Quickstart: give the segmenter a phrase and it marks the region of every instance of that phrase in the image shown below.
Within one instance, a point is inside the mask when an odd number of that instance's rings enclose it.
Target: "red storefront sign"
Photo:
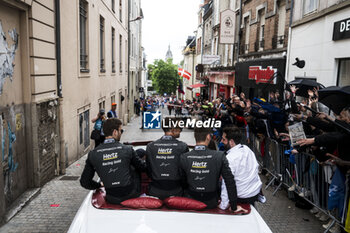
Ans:
[[[210,77],[209,82],[223,85],[234,86],[234,72],[209,72]]]
[[[249,67],[249,71],[248,78],[251,80],[255,80],[257,84],[260,83],[268,83],[269,81],[273,76],[276,71],[277,73],[277,69],[272,66],[269,66],[265,69],[264,69],[260,66],[251,66]],[[270,83],[276,84],[276,79],[275,79]]]

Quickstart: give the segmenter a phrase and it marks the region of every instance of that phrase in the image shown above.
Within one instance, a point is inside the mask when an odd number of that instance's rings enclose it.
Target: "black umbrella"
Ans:
[[[350,86],[339,87],[337,86],[331,86],[318,91],[319,95],[319,101],[328,107],[335,113],[339,115],[342,110],[346,107],[350,107]]]
[[[296,95],[308,98],[309,97],[308,90],[314,90],[312,89],[317,88],[321,89],[325,87],[324,86],[314,80],[308,79],[297,79],[288,83],[289,85],[293,85],[297,87],[299,89],[296,91]]]

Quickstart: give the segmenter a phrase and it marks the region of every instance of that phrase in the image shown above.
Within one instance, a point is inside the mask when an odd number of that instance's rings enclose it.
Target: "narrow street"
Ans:
[[[5,233],[16,232],[20,233],[25,232],[66,232],[88,191],[82,188],[79,183],[79,177],[84,167],[86,155],[68,167],[66,175],[55,178],[42,187],[40,193],[29,203],[12,219],[0,229],[0,233]],[[271,196],[274,189],[270,187],[269,189],[264,191],[267,201],[265,204],[257,203],[257,210],[261,215],[273,232],[305,232],[310,233],[323,232],[322,223],[306,210],[299,209],[295,207],[295,203],[289,200],[285,191],[281,190],[277,192],[276,196]],[[130,141],[153,140],[159,138],[163,133],[159,131],[141,131],[141,118],[137,117],[131,123],[126,126],[122,141]],[[195,144],[192,130],[184,130],[181,135],[180,140],[184,141],[189,144]],[[267,181],[266,177],[262,177],[263,182]]]

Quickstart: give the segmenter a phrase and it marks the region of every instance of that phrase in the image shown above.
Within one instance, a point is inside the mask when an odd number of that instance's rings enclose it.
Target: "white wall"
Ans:
[[[288,81],[294,80],[295,76],[315,76],[319,82],[326,86],[336,85],[337,81],[337,65],[338,63],[336,59],[341,58],[350,58],[350,39],[347,39],[335,41],[332,40],[334,22],[348,18],[350,14],[350,9],[347,8],[305,24],[292,28],[292,33],[290,51],[288,51],[290,57],[289,62],[289,71],[287,77]],[[306,64],[304,68],[300,69],[292,65],[295,61],[296,56],[300,59],[305,60]]]

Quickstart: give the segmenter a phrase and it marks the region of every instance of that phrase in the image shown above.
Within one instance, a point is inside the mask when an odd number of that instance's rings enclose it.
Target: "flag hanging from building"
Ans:
[[[184,94],[185,94],[183,90],[183,87],[182,78],[179,79],[178,91],[179,93]]]
[[[191,76],[191,75],[192,74],[187,71],[181,68],[178,68],[178,72],[179,76],[183,77],[189,80],[190,80]]]

